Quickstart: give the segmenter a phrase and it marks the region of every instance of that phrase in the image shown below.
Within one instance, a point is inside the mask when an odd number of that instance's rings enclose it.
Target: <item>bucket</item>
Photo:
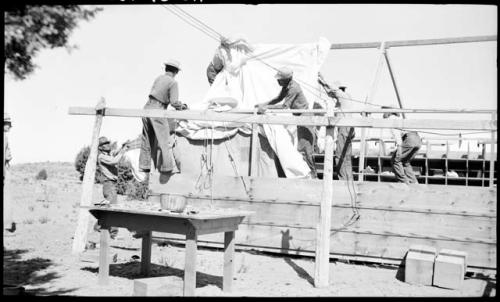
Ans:
[[[161,208],[168,211],[180,213],[183,212],[186,207],[187,201],[186,202],[186,197],[182,195],[168,194],[161,194]]]
[[[148,202],[158,204],[162,203],[161,202],[161,196],[158,194],[152,194],[148,195],[148,199],[147,197]]]

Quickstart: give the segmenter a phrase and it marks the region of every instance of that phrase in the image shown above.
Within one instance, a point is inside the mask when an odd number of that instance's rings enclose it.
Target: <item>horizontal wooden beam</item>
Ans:
[[[210,111],[197,111],[191,110],[179,111],[155,109],[133,109],[105,108],[104,114],[108,116],[131,117],[150,117],[222,122],[239,123],[243,124],[247,123],[268,124],[293,125],[320,126],[345,126],[365,128],[389,128],[412,129],[430,129],[453,130],[497,130],[497,121],[485,120],[446,120],[424,119],[387,119],[358,117],[360,118],[337,117],[315,116],[286,116],[245,114],[225,113],[221,113]],[[78,115],[96,115],[95,108],[91,107],[69,107],[69,114]]]
[[[497,35],[489,35],[487,36],[474,36],[464,37],[446,38],[430,39],[408,40],[386,41],[385,44],[385,48],[396,47],[413,46],[436,45],[440,45],[462,43],[482,42],[497,41]],[[330,49],[351,49],[374,48],[379,48],[382,42],[361,42],[357,43],[336,43],[332,44]]]
[[[437,141],[448,141],[452,142],[459,141],[477,141],[477,144],[491,144],[491,139],[486,139],[483,137],[464,137],[460,138],[455,136],[451,137],[428,137],[424,135],[420,135],[421,139],[423,140],[425,145],[426,140],[427,141],[432,142]],[[382,138],[374,137],[370,137],[365,139],[367,141],[382,141],[386,143],[391,143],[395,142],[394,138],[388,137],[380,137]],[[359,142],[360,140],[361,139],[355,138],[351,141],[354,142]],[[494,140],[494,144],[498,141]],[[439,144],[445,144],[444,142],[442,143]]]
[[[343,113],[426,113],[424,114],[433,113],[439,114],[446,113],[466,113],[485,114],[489,114],[493,113],[497,111],[496,109],[479,109],[475,110],[459,109],[365,109],[361,110],[334,110],[334,112]],[[304,113],[323,114],[327,113],[325,109],[268,109],[265,113]],[[228,111],[226,113],[241,113],[248,114],[256,112],[252,110],[237,109]]]

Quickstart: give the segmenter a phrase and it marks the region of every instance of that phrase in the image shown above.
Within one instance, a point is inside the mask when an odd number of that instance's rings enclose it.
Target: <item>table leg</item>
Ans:
[[[235,231],[229,232],[224,232],[224,259],[223,282],[223,292],[232,292],[232,283],[234,272],[234,262],[235,240]]]
[[[99,268],[99,272],[98,281],[99,285],[107,285],[109,282],[109,267],[110,263],[109,254],[109,240],[110,242],[109,228],[101,227],[100,231],[100,235]]]
[[[183,292],[184,296],[194,296],[195,292],[196,284],[196,264],[197,242],[197,236],[196,229],[190,228],[186,235],[185,258],[184,278],[183,287]]]
[[[142,239],[141,270],[141,274],[145,276],[149,276],[151,271],[151,252],[152,236],[152,232],[150,231],[146,231],[142,233]]]

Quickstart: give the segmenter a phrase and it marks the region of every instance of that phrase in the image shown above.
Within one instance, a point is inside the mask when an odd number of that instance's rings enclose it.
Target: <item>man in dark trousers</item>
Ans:
[[[148,180],[152,159],[156,169],[163,173],[171,172],[174,168],[175,164],[172,153],[172,143],[170,137],[171,131],[176,131],[169,126],[169,119],[163,118],[142,118],[143,128],[141,139],[141,150],[139,160],[139,168],[141,172],[147,172],[146,180]],[[180,70],[180,63],[175,60],[170,60],[164,63],[165,67],[165,73],[156,78],[149,94],[149,99],[143,109],[166,109],[170,103],[176,110],[183,110],[187,109],[187,105],[179,101],[179,90],[175,77]]]
[[[414,173],[410,162],[415,156],[419,150],[422,144],[421,138],[416,131],[406,131],[392,128],[391,133],[396,143],[396,149],[393,154],[391,160],[393,171],[398,182],[402,182],[407,184],[414,183],[418,184],[418,181]],[[400,114],[395,112],[383,113],[383,119],[400,119]],[[393,109],[392,107],[382,106],[381,109]]]
[[[13,201],[11,192],[12,190],[10,166],[10,162],[12,159],[10,148],[8,142],[8,138],[7,134],[12,126],[12,122],[11,118],[8,113],[4,112],[4,142],[3,165],[3,198],[4,220],[4,229],[12,233],[16,231],[16,220],[14,216]]]
[[[280,94],[276,97],[269,101],[261,104],[256,105],[260,114],[264,113],[266,109],[309,109],[308,103],[299,84],[293,79],[293,71],[287,67],[281,67],[278,71],[275,77],[278,83],[282,88]],[[297,134],[298,144],[297,149],[301,154],[311,170],[311,178],[317,178],[317,175],[313,155],[313,150],[315,139],[314,126],[297,126]],[[294,113],[294,115],[303,115],[299,113]]]
[[[356,135],[353,127],[338,127],[338,133],[336,143],[335,157],[336,159],[336,171],[340,180],[349,180],[353,181],[352,156],[352,141]],[[328,96],[336,100],[335,107],[341,110],[340,116],[345,117],[352,117],[352,113],[343,113],[342,110],[353,109],[351,97],[346,91],[346,86],[340,82],[335,82],[332,88],[324,79],[320,72],[318,75],[318,81],[323,87],[327,93]],[[336,113],[337,117],[340,114]]]
[[[122,148],[113,154],[110,140],[103,136],[99,138],[97,162],[97,166],[102,177],[103,191],[103,196],[106,200],[99,205],[112,204],[117,204],[117,189],[116,187],[118,179],[118,165],[125,153],[129,148],[127,143],[123,144]],[[119,229],[113,226],[110,231],[111,238],[115,238]],[[99,232],[100,228],[96,222],[93,229]]]

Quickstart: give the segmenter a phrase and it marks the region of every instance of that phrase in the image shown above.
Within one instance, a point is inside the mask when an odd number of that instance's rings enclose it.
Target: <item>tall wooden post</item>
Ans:
[[[258,173],[257,164],[259,160],[257,154],[258,138],[259,140],[258,133],[259,124],[252,123],[252,128],[251,146],[250,157],[250,163],[249,176],[257,176]]]
[[[80,206],[90,206],[92,203],[92,199],[94,186],[94,182],[96,170],[96,166],[98,146],[98,140],[104,114],[105,101],[102,97],[96,107],[96,117],[94,125],[89,155],[85,168],[84,177],[82,185],[82,192]],[[85,209],[80,209],[79,211],[78,222],[73,241],[72,252],[76,254],[83,252],[87,241],[87,236],[90,217],[89,211]]]
[[[315,287],[326,287],[329,283],[329,262],[330,240],[331,217],[333,194],[333,168],[334,164],[333,160],[334,146],[334,126],[326,126],[324,164],[323,185],[321,202],[320,207],[320,211],[319,224],[317,225],[316,236],[315,265],[315,272],[314,283]],[[334,107],[331,101],[327,101],[327,117],[334,117]]]
[[[495,150],[495,131],[491,131],[491,138],[490,157],[490,162],[489,181],[489,187],[492,188],[494,184],[494,164],[496,156],[494,156]],[[496,119],[496,112],[493,112],[492,115],[492,121],[493,123]]]
[[[389,72],[392,82],[400,108],[403,109],[402,101],[401,98],[400,93],[392,67],[387,49],[383,52],[386,62]],[[406,119],[405,114],[404,112],[400,113],[402,114],[403,119]]]
[[[380,46],[380,53],[377,68],[376,68],[371,87],[365,99],[364,104],[366,105],[367,102],[372,99],[375,93],[381,70],[383,65],[385,55],[385,42],[382,42]],[[358,175],[358,181],[364,180],[363,171],[364,171],[365,149],[366,142],[365,140],[366,132],[366,128],[361,128],[360,147],[360,154],[358,168],[359,177]],[[364,112],[362,116],[367,116]]]

